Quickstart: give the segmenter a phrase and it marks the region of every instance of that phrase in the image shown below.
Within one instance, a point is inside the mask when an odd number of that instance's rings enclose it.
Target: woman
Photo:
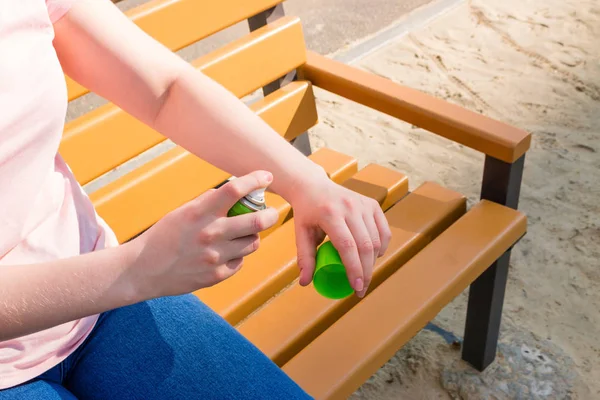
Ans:
[[[322,170],[293,148],[239,100],[138,29],[108,0],[0,0],[0,399],[69,399],[306,398],[306,394],[233,328],[189,293],[227,279],[242,267],[242,258],[258,249],[258,232],[273,226],[278,216],[273,209],[227,219],[226,211],[238,199],[253,190],[268,186],[288,200],[294,209],[301,285],[307,285],[312,279],[316,247],[327,233],[340,252],[357,295],[363,297],[368,287],[375,259],[384,253],[391,236],[379,204],[331,182]],[[208,192],[169,214],[142,235],[120,247],[108,226],[97,216],[89,200],[57,152],[68,104],[63,72],[200,157],[240,178],[216,190]]]

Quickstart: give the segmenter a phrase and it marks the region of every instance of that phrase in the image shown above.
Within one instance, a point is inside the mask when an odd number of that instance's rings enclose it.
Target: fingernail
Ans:
[[[273,175],[271,173],[267,172],[265,172],[264,177],[267,182],[267,183],[271,183],[273,179]]]
[[[299,268],[299,282],[300,286],[306,286],[305,280],[306,280],[303,275],[304,275],[303,270],[302,268]]]
[[[357,278],[355,281],[355,285],[354,287],[355,291],[359,292],[363,290],[364,286],[364,284],[362,278]]]

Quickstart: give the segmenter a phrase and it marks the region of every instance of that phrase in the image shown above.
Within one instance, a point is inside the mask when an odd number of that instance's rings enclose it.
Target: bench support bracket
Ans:
[[[470,285],[462,358],[478,370],[482,371],[494,361],[497,349],[504,297],[508,275],[510,256],[510,250],[505,253]],[[511,164],[486,156],[481,194],[481,198],[499,203],[517,210],[524,164],[524,156]]]

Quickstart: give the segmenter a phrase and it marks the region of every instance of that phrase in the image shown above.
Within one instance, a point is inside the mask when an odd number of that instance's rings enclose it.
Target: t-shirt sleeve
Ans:
[[[50,18],[51,22],[54,23],[66,14],[72,6],[76,0],[46,0],[46,4]]]

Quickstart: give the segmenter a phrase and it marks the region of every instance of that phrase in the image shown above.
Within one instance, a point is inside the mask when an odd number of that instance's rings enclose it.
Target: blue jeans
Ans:
[[[103,313],[92,333],[76,351],[60,364],[36,378],[21,385],[0,391],[0,400],[111,399],[129,400],[244,399],[306,399],[311,398],[262,353],[219,316],[192,295],[185,295],[155,299]]]

